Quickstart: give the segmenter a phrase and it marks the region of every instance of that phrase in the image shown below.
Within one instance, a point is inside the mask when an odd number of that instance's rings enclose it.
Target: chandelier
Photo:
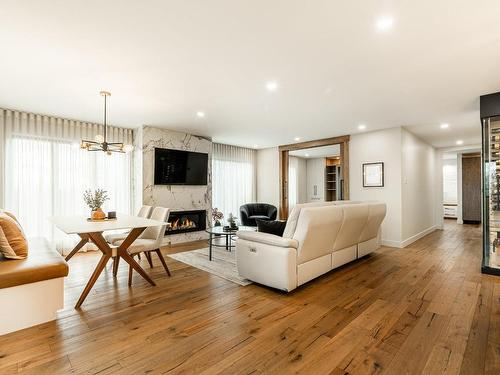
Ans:
[[[112,95],[111,93],[106,91],[101,91],[100,95],[104,97],[104,122],[103,135],[96,135],[94,141],[82,140],[80,147],[89,151],[101,151],[106,152],[109,156],[114,152],[125,153],[133,150],[133,145],[125,145],[120,142],[107,142],[107,97]]]

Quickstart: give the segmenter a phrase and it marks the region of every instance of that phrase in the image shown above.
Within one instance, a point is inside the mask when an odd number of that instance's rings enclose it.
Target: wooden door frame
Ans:
[[[349,134],[344,136],[334,137],[317,140],[279,146],[279,173],[280,195],[280,210],[279,215],[282,220],[288,218],[288,189],[289,167],[289,152],[297,150],[334,145],[339,143],[341,161],[343,185],[343,196],[344,200],[349,200],[349,142],[350,138]]]

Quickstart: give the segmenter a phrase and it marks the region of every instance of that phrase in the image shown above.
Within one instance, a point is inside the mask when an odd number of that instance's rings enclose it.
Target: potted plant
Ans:
[[[214,208],[212,212],[212,218],[214,222],[214,226],[221,226],[221,221],[224,217],[223,213],[216,208]]]
[[[106,218],[106,214],[102,211],[102,206],[106,200],[109,200],[109,198],[106,191],[102,189],[96,189],[94,193],[90,189],[85,191],[83,196],[84,202],[88,205],[91,210],[91,220],[103,220]]]

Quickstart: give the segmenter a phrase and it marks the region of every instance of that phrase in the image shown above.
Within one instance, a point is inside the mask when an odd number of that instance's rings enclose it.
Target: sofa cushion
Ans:
[[[258,232],[268,233],[276,235],[282,237],[286,225],[286,221],[273,221],[258,219],[256,219],[257,226],[258,228]]]
[[[235,234],[238,238],[237,245],[240,238],[241,239],[263,244],[286,248],[293,248],[295,249],[299,246],[298,241],[291,239],[281,237],[267,233],[258,232],[252,231],[239,231]]]
[[[0,212],[0,252],[6,259],[22,259],[27,257],[28,253],[28,244],[20,225],[12,214],[4,212]]]
[[[66,262],[58,252],[50,248],[44,239],[29,239],[30,255],[26,259],[14,260],[8,260],[0,255],[0,288],[6,288],[56,278],[64,277],[68,275],[68,266]]]

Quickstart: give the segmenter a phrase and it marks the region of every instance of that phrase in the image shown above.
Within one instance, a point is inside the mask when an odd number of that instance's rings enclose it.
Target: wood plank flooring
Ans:
[[[167,277],[157,257],[153,256],[155,267],[151,270],[143,256],[142,265],[158,284],[152,287],[135,274],[132,288],[127,288],[127,268],[121,265],[117,279],[113,279],[110,266],[103,273],[80,311],[73,310],[73,306],[99,257],[97,253],[78,254],[70,262],[70,274],[66,283],[66,306],[56,321],[0,337],[0,374],[292,374],[500,374],[500,278],[480,274],[481,248],[481,229],[476,226],[460,226],[447,220],[444,231],[436,231],[405,249],[383,248],[368,257],[327,274],[288,294],[255,285],[243,287],[167,258],[173,277]],[[164,253],[193,249],[199,245],[164,250]]]

